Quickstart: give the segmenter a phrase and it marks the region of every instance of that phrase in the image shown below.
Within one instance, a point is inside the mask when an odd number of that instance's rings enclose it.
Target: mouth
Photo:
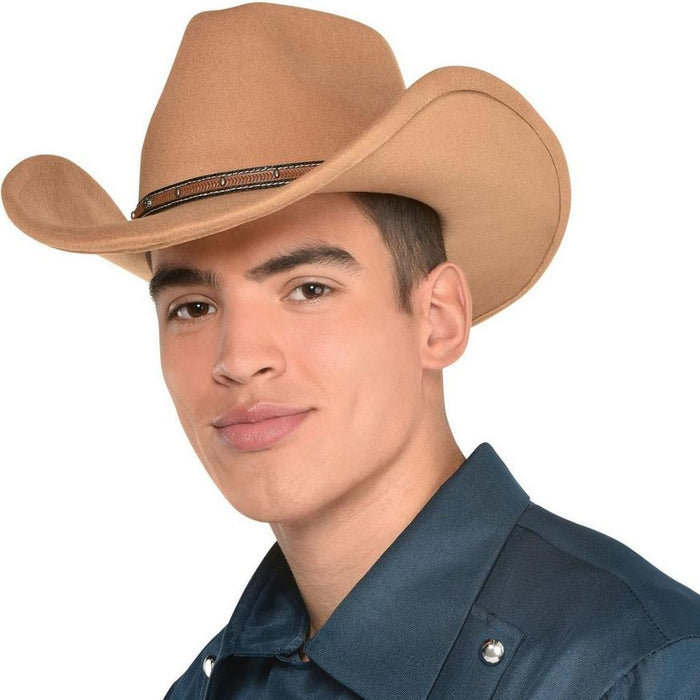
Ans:
[[[312,408],[298,413],[287,415],[272,417],[254,422],[245,422],[233,423],[216,428],[218,433],[225,444],[239,451],[255,451],[267,448],[278,443],[293,432],[309,415]]]
[[[250,404],[243,404],[231,407],[218,416],[212,423],[216,428],[222,428],[232,424],[261,422],[269,419],[297,414],[309,410],[309,408],[297,407],[280,403],[265,401],[260,401]]]

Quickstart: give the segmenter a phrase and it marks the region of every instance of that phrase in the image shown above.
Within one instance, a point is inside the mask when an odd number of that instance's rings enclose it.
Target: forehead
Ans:
[[[160,267],[195,263],[206,264],[210,267],[218,266],[247,267],[253,260],[260,260],[266,255],[296,248],[300,244],[329,244],[345,249],[359,262],[366,267],[380,266],[389,262],[388,253],[376,224],[362,211],[347,193],[316,193],[267,216],[240,225],[227,231],[173,246],[151,251],[151,257],[154,273]]]

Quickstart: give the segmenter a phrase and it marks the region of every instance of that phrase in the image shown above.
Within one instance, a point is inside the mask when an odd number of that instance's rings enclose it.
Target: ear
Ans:
[[[421,340],[420,350],[422,365],[425,369],[440,370],[456,361],[463,353],[467,345],[472,319],[472,300],[468,284],[461,267],[451,262],[447,261],[435,267],[418,287],[416,301],[420,308]]]

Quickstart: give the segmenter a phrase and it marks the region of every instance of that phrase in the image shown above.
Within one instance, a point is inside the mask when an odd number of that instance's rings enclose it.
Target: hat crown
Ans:
[[[378,32],[359,22],[333,14],[273,3],[251,3],[224,10],[205,11],[194,16],[188,23],[172,67],[149,124],[142,149],[139,199],[158,188],[201,175],[262,165],[327,159],[391,106],[406,88],[392,49]]]

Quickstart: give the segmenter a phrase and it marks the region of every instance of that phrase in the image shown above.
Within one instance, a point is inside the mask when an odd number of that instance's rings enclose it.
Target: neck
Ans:
[[[270,523],[271,527],[290,567],[309,614],[310,625],[307,640],[316,633],[343,599],[420,511],[447,478],[452,475],[465,459],[445,422],[440,431],[425,431],[430,437],[428,450],[424,441],[413,442],[388,469],[381,470],[344,497],[303,522]]]

